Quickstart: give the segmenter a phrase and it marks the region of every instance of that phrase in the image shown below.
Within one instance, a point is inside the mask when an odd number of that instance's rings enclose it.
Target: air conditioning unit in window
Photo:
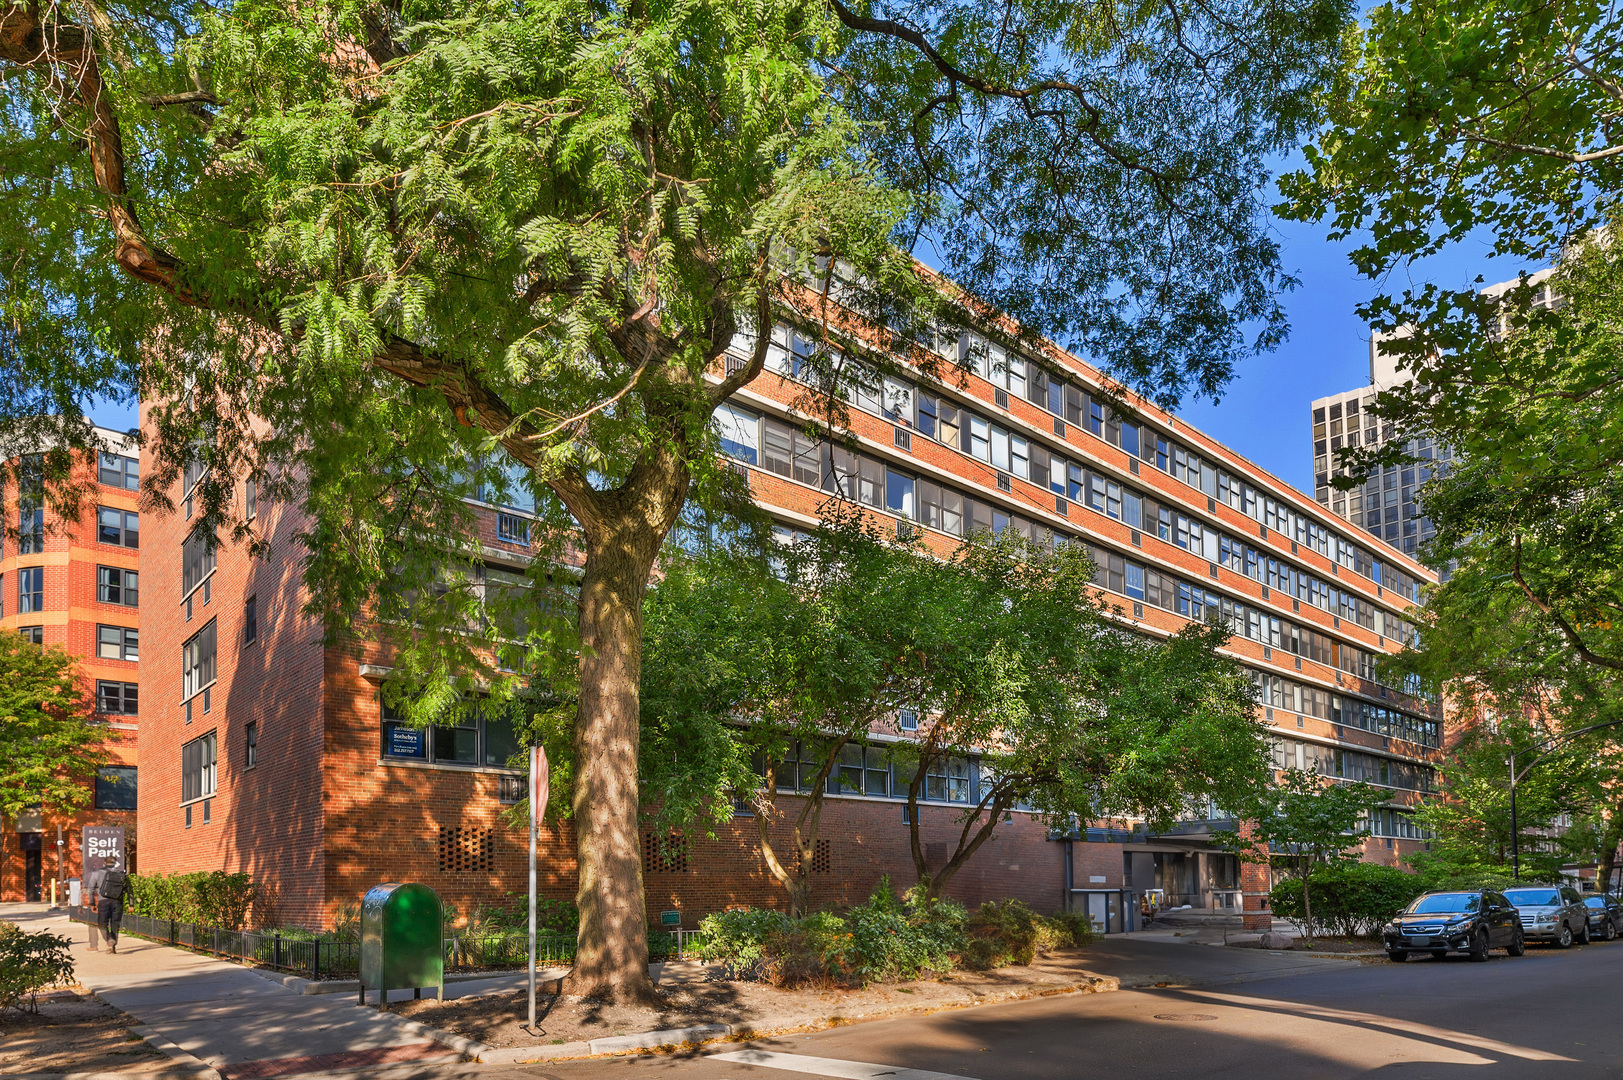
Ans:
[[[498,779],[498,802],[510,805],[519,803],[525,798],[526,778],[522,776],[508,775],[500,775]]]

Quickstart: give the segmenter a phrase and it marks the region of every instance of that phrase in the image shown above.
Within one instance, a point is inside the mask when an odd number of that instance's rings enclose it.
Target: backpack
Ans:
[[[128,876],[125,871],[114,868],[108,868],[104,870],[100,890],[100,898],[109,900],[122,901],[128,888]]]

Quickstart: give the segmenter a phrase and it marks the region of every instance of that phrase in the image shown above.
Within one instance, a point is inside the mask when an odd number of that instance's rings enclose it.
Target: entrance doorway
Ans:
[[[38,902],[42,900],[42,850],[36,849],[24,850],[24,897],[27,902]]]

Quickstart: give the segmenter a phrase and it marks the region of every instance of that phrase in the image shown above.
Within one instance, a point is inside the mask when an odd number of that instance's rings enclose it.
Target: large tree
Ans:
[[[811,373],[825,392],[904,357],[929,368],[935,323],[963,321],[960,299],[1008,311],[1018,329],[1082,348],[1164,403],[1221,387],[1237,357],[1278,342],[1284,327],[1274,293],[1289,283],[1258,209],[1266,156],[1294,143],[1336,58],[1345,0],[1195,0],[1065,7],[1025,0],[993,5],[775,0],[749,4],[362,0],[208,3],[156,0],[74,6],[19,0],[0,5],[4,266],[0,355],[20,393],[0,401],[0,420],[48,407],[71,414],[86,392],[140,390],[149,407],[148,499],[159,506],[187,466],[199,526],[257,545],[233,495],[245,477],[311,513],[304,577],[335,633],[364,611],[399,627],[400,665],[435,711],[478,682],[508,694],[517,678],[567,680],[577,701],[574,791],[582,921],[570,992],[618,997],[649,994],[636,820],[642,600],[651,567],[689,492],[718,482],[709,413],[762,370],[771,323],[785,317],[817,330]],[[546,537],[527,585],[492,580],[468,560],[473,523],[459,500],[474,493],[535,498]],[[965,293],[945,288],[908,257],[921,242]],[[517,621],[483,618],[484,604],[517,609],[538,607]],[[561,554],[581,564],[572,582],[547,570]],[[835,343],[867,354],[864,369],[843,363]],[[573,674],[549,666],[548,654],[579,657]]]
[[[1328,124],[1307,152],[1307,168],[1285,179],[1283,212],[1301,220],[1328,220],[1332,238],[1356,237],[1353,265],[1380,287],[1413,279],[1435,253],[1464,243],[1519,261],[1528,273],[1554,266],[1554,276],[1484,295],[1477,281],[1427,282],[1375,296],[1358,310],[1379,330],[1397,333],[1383,344],[1413,381],[1378,396],[1376,416],[1398,435],[1379,456],[1353,446],[1340,451],[1349,484],[1372,466],[1400,463],[1415,471],[1420,505],[1438,528],[1428,560],[1461,567],[1442,593],[1475,594],[1489,607],[1501,593],[1515,593],[1576,657],[1600,668],[1623,672],[1623,365],[1619,359],[1623,253],[1613,239],[1623,188],[1623,27],[1616,7],[1579,0],[1500,0],[1487,4],[1404,0],[1378,6],[1349,38],[1347,69],[1325,101]],[[1451,449],[1455,465],[1436,476],[1432,453],[1405,460],[1406,438],[1428,438]]]
[[[57,645],[39,647],[12,630],[0,630],[0,814],[10,818],[35,805],[51,810],[70,811],[89,803],[97,768],[105,759],[106,728],[93,723],[94,705],[74,658]]]

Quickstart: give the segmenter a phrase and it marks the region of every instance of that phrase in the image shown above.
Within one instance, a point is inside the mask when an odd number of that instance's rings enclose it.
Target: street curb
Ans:
[[[345,993],[359,994],[360,980],[314,980],[303,977],[279,973],[269,969],[238,965],[261,977],[280,984],[297,994],[314,995]],[[445,976],[445,983],[449,985],[458,983],[480,981],[511,975],[524,975],[523,969],[502,971],[459,973]],[[545,981],[549,972],[556,971],[567,973],[567,969],[542,969],[538,974],[538,981]],[[563,974],[552,974],[551,979],[561,978]]]
[[[1073,983],[1031,988],[1029,992],[1006,994],[960,1002],[938,1003],[894,1010],[874,1015],[821,1017],[803,1024],[772,1028],[763,1024],[711,1024],[661,1030],[595,1040],[542,1046],[490,1048],[474,1059],[483,1064],[517,1064],[549,1060],[674,1052],[718,1042],[746,1041],[755,1038],[811,1032],[869,1022],[938,1013],[1076,993],[1100,993],[1120,990],[1120,980],[1113,976],[1095,976]]]
[[[222,1080],[216,1069],[174,1043],[151,1027],[143,1025],[132,1025],[127,1028],[129,1033],[137,1037],[177,1062],[181,1067],[181,1074],[193,1080]]]

